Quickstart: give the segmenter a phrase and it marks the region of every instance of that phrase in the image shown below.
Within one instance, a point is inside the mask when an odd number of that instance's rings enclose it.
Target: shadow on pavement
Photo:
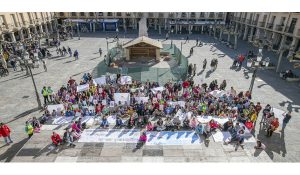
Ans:
[[[10,162],[16,155],[21,148],[26,144],[29,139],[30,138],[26,138],[24,139],[19,142],[14,144],[9,148],[1,155],[0,156],[0,161],[6,160],[3,162]]]
[[[11,120],[5,123],[7,123],[7,124],[19,119],[28,115],[39,110],[39,108],[37,107],[32,109],[31,109],[24,112],[18,115]]]

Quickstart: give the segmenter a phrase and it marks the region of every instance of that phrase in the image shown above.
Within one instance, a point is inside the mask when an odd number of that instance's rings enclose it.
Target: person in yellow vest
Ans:
[[[49,104],[49,96],[48,89],[44,86],[41,92],[42,96],[43,94],[44,100],[44,104],[46,105],[48,101]]]
[[[26,123],[25,130],[28,135],[28,138],[31,138],[33,134],[34,129],[33,128],[33,127],[29,121],[26,121]]]

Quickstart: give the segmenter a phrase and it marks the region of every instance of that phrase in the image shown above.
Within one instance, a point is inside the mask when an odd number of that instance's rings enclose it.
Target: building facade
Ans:
[[[55,19],[55,13],[53,12],[8,12],[4,13],[0,12],[0,40],[2,41],[14,43],[17,42],[32,38],[32,35],[36,35],[38,34],[42,36],[47,35],[51,33],[56,29],[57,25],[57,23]]]
[[[221,12],[154,12],[90,12],[56,12],[57,17],[61,19],[59,23],[69,25],[76,28],[78,26],[81,31],[91,32],[102,31],[122,31],[126,32],[131,29],[135,30],[138,29],[138,23],[140,19],[144,17],[147,18],[147,25],[149,31],[154,30],[158,31],[160,34],[164,31],[172,31],[175,35],[180,33],[184,34],[199,33],[207,31],[211,29],[213,24],[224,25],[226,21],[227,17],[227,13]]]
[[[300,13],[286,12],[270,12],[250,13],[244,12],[242,13],[233,13],[231,20],[231,25],[234,30],[237,31],[238,37],[244,40],[248,40],[250,42],[262,42],[264,46],[268,46],[268,48],[274,51],[278,51],[283,50],[287,53],[289,51],[299,51],[300,47],[300,41],[299,43],[300,33],[300,22],[299,24],[300,17]]]

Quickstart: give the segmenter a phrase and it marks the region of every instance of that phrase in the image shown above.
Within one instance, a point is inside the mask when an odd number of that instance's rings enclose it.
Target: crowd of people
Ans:
[[[68,117],[80,113],[81,117],[88,116],[96,116],[101,118],[99,125],[103,128],[108,128],[111,124],[108,120],[108,116],[115,115],[116,117],[115,128],[139,128],[148,131],[166,131],[189,130],[195,130],[198,135],[203,137],[207,140],[210,135],[218,130],[229,131],[232,136],[230,142],[234,141],[242,146],[245,136],[245,130],[253,130],[256,123],[257,117],[262,108],[259,102],[255,104],[251,101],[251,95],[249,91],[243,92],[238,92],[232,87],[226,93],[227,84],[225,80],[219,85],[216,79],[209,84],[196,85],[193,80],[188,80],[174,83],[170,82],[163,85],[163,90],[155,92],[151,89],[161,87],[159,83],[147,81],[143,83],[138,81],[134,81],[130,84],[125,84],[121,83],[121,75],[117,75],[115,79],[110,76],[106,76],[106,85],[95,84],[92,76],[88,73],[83,76],[80,82],[76,82],[71,76],[66,85],[64,85],[55,93],[50,89],[51,98],[48,94],[48,90],[45,86],[42,91],[46,104],[63,104],[65,109],[59,112],[54,110],[50,111],[46,110],[42,118],[44,122],[58,115]],[[85,127],[85,123],[80,120],[72,123],[67,131],[72,138],[68,137],[67,141],[69,145],[73,144],[74,140],[79,138],[82,131]],[[109,105],[111,101],[115,101],[114,97],[114,93],[130,93],[130,103],[124,103],[118,102],[112,107]],[[229,118],[225,124],[221,124],[213,119],[206,123],[202,123],[197,120],[197,116],[213,116],[217,118]],[[77,85],[89,84],[89,89],[81,92],[77,92]],[[270,129],[268,125],[273,125],[273,120],[265,123],[268,130],[267,135],[271,136],[275,128]],[[210,93],[215,90],[226,91],[221,97],[216,97]],[[137,101],[135,97],[149,97],[147,102]],[[173,105],[169,102],[175,102],[177,101],[184,101],[184,105]],[[178,111],[187,116],[181,120],[178,115]],[[264,111],[264,116],[273,113]],[[51,99],[49,103],[48,97]]]

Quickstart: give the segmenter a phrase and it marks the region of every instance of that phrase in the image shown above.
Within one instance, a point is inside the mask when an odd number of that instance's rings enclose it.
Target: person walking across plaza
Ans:
[[[196,64],[194,64],[193,69],[193,76],[197,75],[196,74],[196,69],[197,71]]]
[[[184,44],[187,42],[189,42],[189,35],[188,37],[187,35],[186,40]]]
[[[193,55],[193,46],[190,50],[190,56]]]
[[[14,143],[13,142],[10,137],[11,130],[10,129],[8,126],[2,123],[0,123],[0,137],[3,137],[6,144],[9,145],[10,143]]]
[[[203,70],[205,70],[206,69],[207,61],[208,60],[204,59],[203,64]]]
[[[42,94],[44,98],[44,104],[47,105],[47,101],[49,104],[49,96],[47,88],[44,86],[41,93],[42,93]]]
[[[283,132],[287,124],[290,120],[292,116],[291,117],[291,112],[288,112],[288,113],[284,115],[283,113],[284,119],[283,120],[282,127],[281,131]]]
[[[47,68],[45,59],[41,59],[41,60],[43,64],[44,71],[47,72]]]
[[[102,55],[102,49],[100,47],[99,50],[100,58]]]
[[[48,96],[50,97],[50,101],[53,102],[53,91],[50,86],[48,86],[47,91]]]
[[[72,57],[72,51],[70,47],[68,47],[69,58],[70,57]]]
[[[77,59],[78,61],[79,55],[79,54],[77,50],[76,51],[75,49],[73,57],[74,55],[76,61]]]

